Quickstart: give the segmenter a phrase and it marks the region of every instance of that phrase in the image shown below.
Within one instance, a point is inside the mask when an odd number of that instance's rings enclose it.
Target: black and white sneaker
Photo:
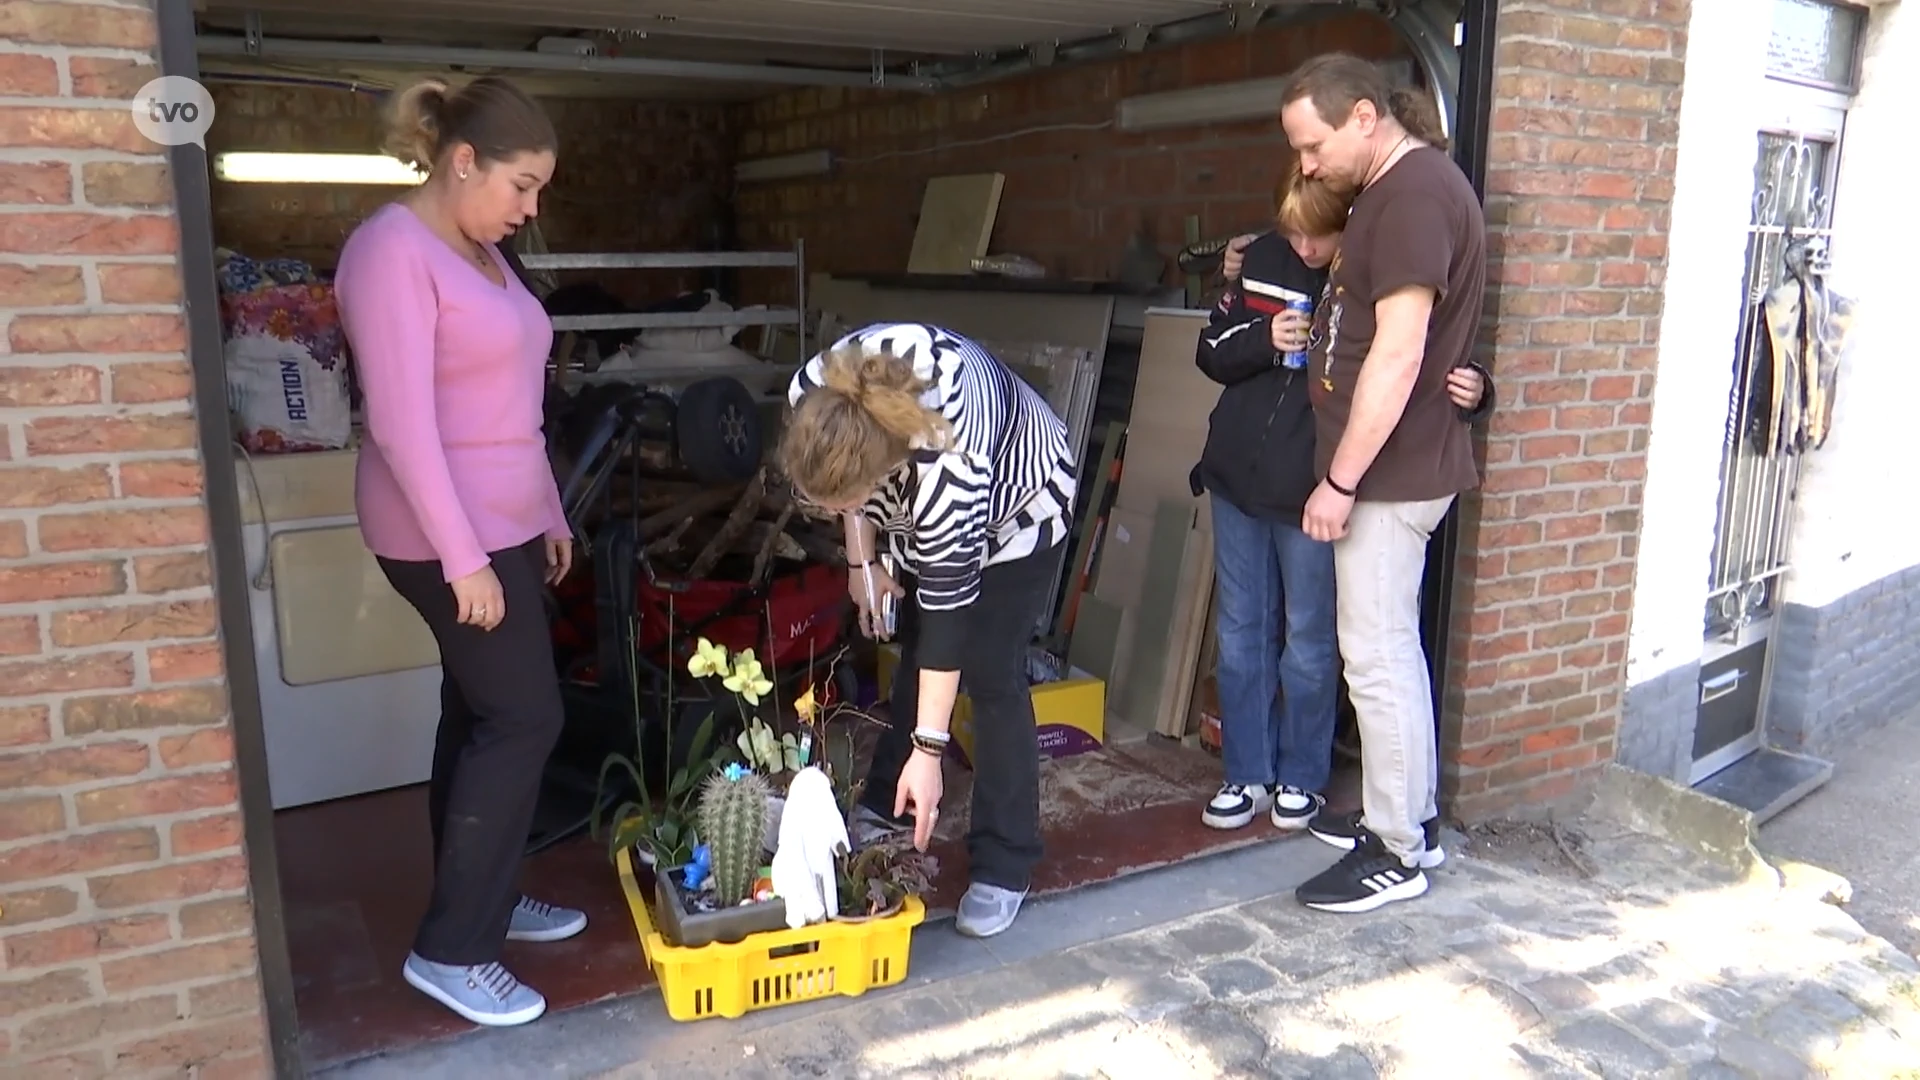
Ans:
[[[1332,817],[1322,815],[1315,818],[1309,828],[1313,836],[1341,850],[1353,851],[1361,837],[1372,835],[1363,825],[1363,811],[1356,811]],[[1423,823],[1425,849],[1419,860],[1419,866],[1424,869],[1435,869],[1444,863],[1446,856],[1440,844],[1438,818],[1433,818]]]
[[[1377,836],[1367,833],[1358,840],[1355,847],[1332,867],[1297,888],[1296,896],[1300,903],[1316,910],[1338,913],[1361,913],[1374,910],[1389,903],[1416,898],[1428,890],[1429,880],[1419,865],[1409,865],[1388,850]]]
[[[1205,825],[1218,829],[1238,829],[1250,824],[1260,813],[1264,812],[1272,805],[1273,799],[1269,789],[1264,785],[1223,784],[1216,795],[1206,806],[1202,820]]]
[[[1325,799],[1321,795],[1288,785],[1280,788],[1273,801],[1270,815],[1272,823],[1276,828],[1287,831],[1296,831],[1308,826],[1324,806]]]

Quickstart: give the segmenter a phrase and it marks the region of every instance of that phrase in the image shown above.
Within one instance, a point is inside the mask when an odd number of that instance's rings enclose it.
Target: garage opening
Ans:
[[[399,978],[432,873],[424,802],[441,691],[431,637],[370,563],[353,520],[354,407],[327,286],[347,233],[418,179],[377,154],[385,94],[422,76],[506,75],[543,100],[561,135],[560,165],[536,222],[511,240],[517,271],[555,319],[547,436],[583,550],[551,611],[575,716],[549,769],[526,875],[527,891],[589,912],[584,936],[508,957],[555,1010],[652,986],[603,832],[588,825],[621,799],[600,777],[604,757],[663,737],[665,701],[649,693],[696,631],[748,623],[741,642],[787,645],[784,695],[816,682],[861,705],[879,699],[890,662],[840,619],[834,531],[809,528],[761,478],[794,366],[847,329],[885,318],[939,323],[981,341],[1041,388],[1072,430],[1083,476],[1069,558],[1034,646],[1041,685],[1098,687],[1043,716],[1046,861],[1035,891],[1053,891],[1277,836],[1271,829],[1208,830],[1199,815],[1220,780],[1210,686],[1210,537],[1186,483],[1215,393],[1191,377],[1193,341],[1218,283],[1211,256],[1228,236],[1266,228],[1287,147],[1273,119],[1281,78],[1307,57],[1336,48],[1376,58],[1434,94],[1473,176],[1488,59],[1456,4],[1246,4],[1159,0],[869,5],[753,0],[725,6],[571,0],[540,12],[491,0],[430,0],[399,6],[363,0],[198,4],[192,44],[171,43],[170,73],[192,55],[217,107],[204,155],[185,147],[175,161],[207,170],[208,200],[184,208],[187,243],[209,251],[218,293],[194,318],[219,321],[220,351],[195,350],[195,365],[221,364],[236,422],[231,520],[215,520],[251,622],[254,701],[234,701],[238,724],[255,726],[272,812],[248,821],[254,852],[275,851],[279,898],[262,922],[283,926],[302,1058],[313,1069],[468,1028]],[[965,767],[950,766],[933,909],[950,909],[964,885]],[[1429,631],[1444,627],[1452,527],[1437,540],[1429,578]],[[298,411],[259,389],[290,364],[319,378]],[[658,663],[627,668],[629,709],[608,711],[605,672],[636,650]],[[1350,768],[1330,793],[1335,809],[1358,804]],[[805,616],[799,629],[772,628],[774,610]],[[605,629],[607,611],[632,619],[628,635]],[[1436,671],[1445,634],[1428,634]]]

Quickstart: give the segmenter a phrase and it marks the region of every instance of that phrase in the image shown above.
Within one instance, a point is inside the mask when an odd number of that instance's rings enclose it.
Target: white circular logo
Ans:
[[[205,135],[214,120],[215,106],[209,91],[196,80],[180,76],[163,76],[152,80],[143,86],[131,103],[131,113],[136,126],[146,138],[162,146],[198,145],[205,150]]]

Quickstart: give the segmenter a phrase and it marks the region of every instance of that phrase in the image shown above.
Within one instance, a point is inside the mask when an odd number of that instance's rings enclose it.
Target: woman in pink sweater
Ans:
[[[556,941],[584,930],[586,915],[523,897],[516,880],[544,768],[564,720],[542,593],[570,570],[573,546],[541,432],[544,369],[553,329],[540,303],[509,270],[496,246],[537,213],[537,198],[555,168],[556,132],[538,104],[504,79],[482,78],[455,92],[433,79],[396,94],[386,151],[429,172],[427,183],[362,222],[343,247],[336,282],[338,301],[365,400],[366,436],[358,457],[357,504],[362,534],[394,588],[418,610],[436,637],[443,669],[442,708],[428,798],[436,860],[433,894],[402,972],[409,983],[472,1022],[498,1026],[530,1022],[544,1012],[545,1000],[499,964],[504,940]]]

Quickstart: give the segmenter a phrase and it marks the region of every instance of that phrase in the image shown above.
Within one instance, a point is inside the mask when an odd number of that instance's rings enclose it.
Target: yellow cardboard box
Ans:
[[[1042,758],[1063,758],[1100,749],[1104,743],[1105,683],[1099,678],[1075,667],[1062,680],[1034,685],[1031,690]],[[953,739],[970,769],[973,754],[972,706],[963,692],[956,701],[951,724]],[[899,645],[886,643],[878,648],[878,681],[882,701],[889,695],[894,671],[899,662]]]

